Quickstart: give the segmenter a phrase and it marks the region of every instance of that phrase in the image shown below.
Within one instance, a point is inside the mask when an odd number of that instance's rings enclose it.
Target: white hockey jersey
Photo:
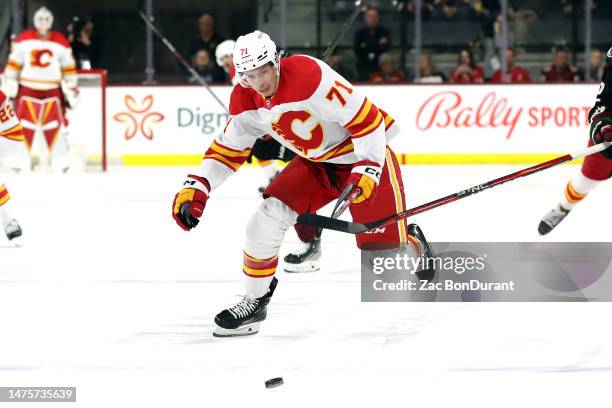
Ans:
[[[299,55],[280,59],[280,79],[277,91],[273,97],[265,98],[251,88],[245,88],[239,85],[235,86],[230,101],[230,117],[223,133],[216,138],[205,154],[200,168],[196,174],[207,179],[212,189],[216,188],[246,160],[256,139],[265,135],[269,135],[297,154],[312,161],[345,164],[364,162],[383,168],[387,142],[398,130],[392,118],[362,95],[347,81],[323,62],[314,58]]]
[[[0,160],[3,160],[25,150],[24,137],[24,132],[19,120],[15,114],[11,105],[8,101],[6,95],[0,90]],[[5,189],[5,199],[8,200],[8,194]],[[3,193],[0,191],[0,199]],[[1,182],[0,184],[0,190],[2,189]]]
[[[68,87],[73,88],[77,86],[76,67],[70,44],[65,36],[58,32],[50,31],[44,39],[34,28],[25,31],[18,36],[13,51],[10,55],[5,71],[5,76],[19,81],[22,86],[37,90],[48,90],[60,87],[61,81],[65,80]]]

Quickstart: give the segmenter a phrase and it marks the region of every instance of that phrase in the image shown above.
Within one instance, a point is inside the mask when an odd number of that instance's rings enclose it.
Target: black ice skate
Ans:
[[[540,235],[545,235],[551,231],[568,215],[570,211],[565,209],[560,206],[557,206],[543,217],[538,226],[538,231]]]
[[[433,253],[430,246],[425,237],[421,229],[417,224],[412,223],[408,225],[408,234],[416,239],[419,243],[419,256],[421,256],[426,260],[433,257]],[[435,274],[435,268],[424,268],[415,272],[415,273],[420,280],[424,280],[431,281]]]
[[[7,237],[9,241],[15,245],[20,246],[21,242],[22,230],[16,219],[13,219],[4,225],[4,230]]]
[[[259,298],[254,298],[246,296],[237,304],[217,314],[214,321],[217,327],[213,333],[214,337],[229,337],[251,335],[258,333],[261,321],[265,320],[267,313],[267,306],[270,301],[278,282],[277,278],[273,278],[267,294]]]
[[[293,273],[310,272],[314,272],[320,270],[319,262],[321,255],[321,240],[319,236],[308,242],[301,242],[298,248],[284,257],[285,266],[284,267],[285,272]]]

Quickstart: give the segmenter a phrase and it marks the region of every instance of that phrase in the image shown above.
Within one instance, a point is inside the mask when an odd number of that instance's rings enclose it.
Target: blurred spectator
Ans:
[[[434,5],[438,2],[441,11],[445,19],[449,19],[466,20],[472,19],[475,15],[474,9],[464,0],[434,0]]]
[[[415,79],[415,83],[442,83],[446,81],[446,78],[442,72],[437,70],[432,60],[431,54],[427,53],[424,53],[419,56],[420,76],[419,80]]]
[[[423,20],[428,20],[432,18],[432,13],[434,10],[433,2],[439,0],[422,0],[421,7],[421,12]],[[416,7],[415,0],[410,0],[406,3],[399,3],[399,12],[404,6],[408,14],[409,20],[413,20]]]
[[[405,74],[399,69],[397,68],[397,64],[394,58],[391,54],[387,53],[382,53],[379,57],[378,63],[379,69],[371,74],[369,81],[374,83],[391,82],[405,82],[406,80]]]
[[[543,81],[548,82],[577,82],[581,80],[581,74],[578,68],[570,65],[570,54],[568,50],[563,48],[560,48],[555,51],[553,64],[544,68],[541,72]]]
[[[608,0],[594,0],[594,5],[593,16],[596,18],[608,18],[612,17],[612,1]]]
[[[603,55],[601,51],[597,50],[592,50],[590,58],[590,75],[589,79],[593,81],[600,82],[602,78],[604,69]]]
[[[494,24],[497,20],[497,16],[500,14],[501,8],[499,0],[476,0],[474,3],[475,12],[479,19],[483,30],[483,35],[490,38],[494,36]]]
[[[516,65],[515,62],[515,51],[512,49],[507,49],[506,52],[507,66],[507,70],[508,82],[513,83],[527,83],[531,81],[528,71],[525,69]],[[494,72],[492,77],[491,82],[500,83],[502,82],[502,69],[500,68]]]
[[[460,51],[458,59],[458,66],[451,71],[450,81],[456,83],[484,83],[484,73],[483,68],[475,63],[473,55],[471,51],[467,49],[464,49]]]
[[[342,54],[336,49],[328,56],[328,57],[325,61],[329,66],[342,76],[349,81],[353,81],[355,76],[353,70],[347,66],[348,65],[344,62]]]
[[[193,58],[199,50],[206,50],[209,56],[214,55],[217,45],[223,41],[224,39],[215,32],[215,25],[214,18],[209,14],[203,14],[198,20],[198,28],[199,34],[191,40],[190,55]]]
[[[197,51],[193,59],[193,69],[208,83],[223,83],[228,81],[227,76],[224,71],[213,62],[207,50],[203,49]],[[189,82],[198,82],[195,77],[189,78]]]
[[[91,69],[98,66],[98,53],[94,43],[93,44],[92,39],[94,24],[92,20],[88,18],[84,18],[82,19],[77,17],[73,19],[72,26],[72,37],[71,46],[76,63],[78,68],[83,69]]]
[[[377,68],[378,59],[381,54],[389,49],[390,43],[390,36],[389,31],[385,28],[380,26],[380,18],[378,10],[374,8],[368,8],[364,14],[364,22],[365,26],[357,31],[354,38],[354,51],[356,55],[357,65],[358,80],[363,81],[368,80],[370,76]]]

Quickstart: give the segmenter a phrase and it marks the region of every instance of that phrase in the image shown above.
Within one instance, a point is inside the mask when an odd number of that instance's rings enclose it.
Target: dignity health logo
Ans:
[[[123,99],[128,112],[119,112],[112,117],[116,121],[127,125],[124,134],[126,140],[132,139],[139,131],[147,140],[153,140],[153,125],[164,120],[164,115],[158,112],[150,112],[155,99],[151,95],[146,95],[139,104],[134,97],[130,95],[125,95]]]

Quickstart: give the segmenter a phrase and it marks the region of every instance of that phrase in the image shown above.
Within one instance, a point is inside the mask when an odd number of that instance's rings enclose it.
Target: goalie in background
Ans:
[[[538,226],[538,230],[541,235],[545,235],[553,229],[567,216],[574,206],[580,202],[597,186],[603,181],[612,178],[612,147],[599,153],[588,156],[584,160],[581,170],[565,187],[564,194],[557,206],[543,217]],[[606,64],[595,104],[589,113],[590,133],[589,146],[603,142],[612,142],[612,46],[606,55]]]
[[[7,64],[2,83],[2,90],[8,98],[15,98],[15,110],[24,129],[26,146],[33,156],[38,156],[39,165],[44,169],[50,165],[56,171],[65,172],[75,163],[70,154],[66,129],[68,122],[66,115],[66,108],[75,108],[79,101],[79,95],[75,62],[69,41],[63,34],[51,30],[53,22],[53,15],[47,8],[43,7],[36,11],[33,18],[34,28],[22,32],[17,38]],[[31,166],[30,158],[26,155],[19,160],[15,159],[11,167],[17,170],[29,170]],[[84,160],[80,160],[80,165],[84,165]]]

